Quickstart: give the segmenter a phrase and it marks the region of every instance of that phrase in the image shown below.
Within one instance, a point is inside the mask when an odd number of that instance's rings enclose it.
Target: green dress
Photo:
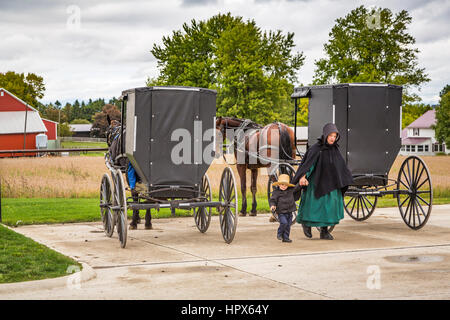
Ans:
[[[319,227],[332,226],[338,224],[340,220],[344,218],[343,207],[343,199],[341,189],[336,189],[325,195],[319,198],[315,198],[314,191],[315,187],[314,182],[314,173],[315,163],[307,173],[306,177],[309,183],[306,191],[302,192],[300,205],[298,211],[297,222],[311,227]]]

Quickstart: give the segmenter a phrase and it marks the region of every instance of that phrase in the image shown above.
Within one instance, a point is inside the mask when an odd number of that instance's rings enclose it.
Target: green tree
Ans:
[[[59,132],[59,136],[64,137],[71,137],[73,134],[68,123],[62,123],[58,125],[60,126],[59,127],[58,132]]]
[[[234,17],[229,13],[225,15],[219,14],[205,21],[192,20],[190,25],[184,23],[182,30],[174,31],[171,37],[164,37],[162,46],[154,45],[151,52],[157,60],[160,73],[159,77],[147,80],[147,85],[177,85],[203,87],[217,90],[217,115],[232,116],[251,119],[263,124],[276,120],[292,123],[292,115],[293,105],[290,99],[297,72],[304,62],[304,54],[293,52],[294,45],[292,32],[285,35],[280,31],[263,32],[253,20],[243,21],[242,17]]]
[[[67,118],[65,114],[59,109],[58,109],[51,104],[46,107],[45,112],[43,116],[47,119],[62,123],[65,122],[67,122]]]
[[[87,120],[85,119],[75,119],[69,124],[89,124],[91,123]]]
[[[450,148],[450,91],[441,96],[439,107],[436,108],[436,125],[434,126],[436,139],[440,142],[439,143],[445,142],[446,148]]]
[[[409,34],[407,29],[412,19],[407,11],[403,10],[394,15],[389,8],[368,10],[363,5],[351,11],[345,18],[338,18],[329,35],[329,41],[324,46],[325,58],[315,61],[316,68],[313,84],[365,82],[382,82],[404,86],[403,103],[409,103],[420,100],[419,95],[409,93],[411,87],[419,87],[430,80],[424,69],[418,66],[418,49],[413,47],[415,43],[414,37]]]
[[[442,98],[446,93],[450,92],[450,86],[448,83],[441,91],[439,95]]]
[[[91,135],[95,137],[104,137],[108,126],[107,117],[108,114],[112,120],[121,120],[121,114],[119,109],[115,105],[107,104],[103,106],[102,111],[95,114],[93,118],[93,123],[91,131]]]
[[[12,71],[9,71],[5,73],[0,73],[0,87],[4,88],[28,104],[36,108],[40,111],[40,109],[43,105],[38,102],[38,99],[42,99],[44,95],[45,87],[43,78],[33,73],[29,73],[26,75],[23,73],[16,73]]]
[[[297,116],[297,126],[308,126],[308,112],[309,98],[301,98],[297,100],[298,107]]]
[[[427,111],[433,109],[430,105],[426,105],[422,103],[418,103],[414,104],[404,104],[402,107],[402,129],[409,125],[410,124],[422,115]]]

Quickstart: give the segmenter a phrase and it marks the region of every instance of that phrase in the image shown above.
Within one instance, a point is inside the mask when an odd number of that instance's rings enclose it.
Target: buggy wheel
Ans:
[[[376,195],[373,200],[369,199],[368,195],[363,193],[371,191],[371,187],[354,188],[350,187],[348,191],[351,192],[357,192],[359,195],[354,195],[349,197],[350,199],[346,201],[344,197],[344,208],[347,214],[352,218],[357,221],[363,221],[367,219],[372,215],[375,210],[377,203],[378,198]]]
[[[416,156],[410,156],[403,162],[398,175],[397,184],[397,200],[400,213],[405,223],[412,229],[417,230],[423,227],[429,218],[432,208],[433,192],[431,178],[429,171],[422,159]]]
[[[120,170],[116,170],[113,176],[115,189],[114,190],[114,206],[116,207],[115,211],[116,223],[116,228],[118,233],[118,237],[122,248],[125,248],[127,239],[127,205],[126,200],[125,187],[122,174]]]
[[[101,182],[100,191],[100,206],[101,216],[105,233],[109,237],[111,237],[114,231],[115,222],[114,215],[112,211],[111,206],[113,205],[112,200],[112,184],[109,175],[105,173],[102,178]]]
[[[296,171],[295,170],[289,163],[280,163],[276,165],[276,166],[271,172],[269,175],[268,183],[267,187],[267,191],[268,203],[270,199],[274,190],[273,183],[277,181],[280,174],[288,174],[290,178],[291,181],[294,176]],[[296,221],[297,211],[295,211],[292,218],[291,225],[295,224]],[[279,222],[277,214],[273,214],[273,215],[278,222]],[[298,209],[298,205],[296,204],[296,205]]]
[[[198,207],[194,209],[194,218],[196,225],[200,232],[205,233],[209,227],[211,218],[211,207]],[[211,202],[212,197],[211,193],[210,182],[206,172],[202,180],[202,184],[200,188],[200,197],[205,199],[203,200],[207,202]]]
[[[219,217],[220,225],[223,237],[226,243],[231,243],[234,238],[236,230],[238,217],[237,216],[238,205],[237,190],[234,174],[230,167],[226,167],[222,174],[221,181],[219,189],[219,202],[225,203],[220,208],[219,213]]]

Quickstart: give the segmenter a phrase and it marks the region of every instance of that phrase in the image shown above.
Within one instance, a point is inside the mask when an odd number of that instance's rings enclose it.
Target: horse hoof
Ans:
[[[253,214],[253,212],[248,215],[250,216],[256,216],[257,214],[255,211]]]
[[[147,226],[146,224],[145,229],[147,230],[151,230],[152,228],[153,230],[152,225]]]
[[[244,217],[245,215],[246,217],[246,213],[244,213],[240,212],[239,215],[240,216]]]
[[[130,224],[129,227],[130,230],[136,230],[137,228],[137,226],[132,224]]]

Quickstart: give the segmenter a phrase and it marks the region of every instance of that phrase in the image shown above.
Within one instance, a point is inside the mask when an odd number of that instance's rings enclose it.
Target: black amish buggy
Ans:
[[[405,159],[402,163],[396,180],[389,178],[389,172],[401,148],[401,122],[402,86],[379,83],[351,83],[341,84],[297,87],[291,96],[295,101],[295,130],[297,115],[298,99],[309,98],[308,111],[308,146],[312,146],[321,135],[323,126],[327,123],[335,123],[340,132],[339,149],[352,173],[354,180],[354,185],[350,186],[345,194],[344,203],[345,210],[350,217],[358,221],[362,221],[368,219],[374,211],[379,197],[390,195],[397,199],[398,208],[405,223],[411,228],[416,230],[422,228],[430,217],[432,206],[433,195],[431,179],[428,168],[422,159],[416,156],[411,156]]]
[[[121,247],[125,247],[127,235],[127,210],[143,210],[169,208],[174,212],[175,208],[193,209],[196,226],[203,233],[209,228],[212,207],[218,208],[221,231],[226,243],[231,243],[236,233],[238,200],[234,174],[230,167],[226,167],[222,174],[219,190],[219,201],[213,202],[210,181],[206,173],[214,158],[215,140],[216,91],[207,89],[188,87],[143,87],[123,91],[121,98],[121,124],[126,123],[125,129],[122,125],[116,127],[120,153],[127,161],[118,161],[120,157],[112,159],[109,151],[105,156],[105,162],[110,171],[111,178],[107,173],[102,178],[100,190],[100,205],[102,219],[106,235],[111,237],[116,226]],[[127,171],[128,161],[132,166],[146,189],[139,192],[137,198],[127,197],[123,176]],[[182,153],[179,146],[183,141],[185,148]],[[210,153],[211,157],[204,156]]]

